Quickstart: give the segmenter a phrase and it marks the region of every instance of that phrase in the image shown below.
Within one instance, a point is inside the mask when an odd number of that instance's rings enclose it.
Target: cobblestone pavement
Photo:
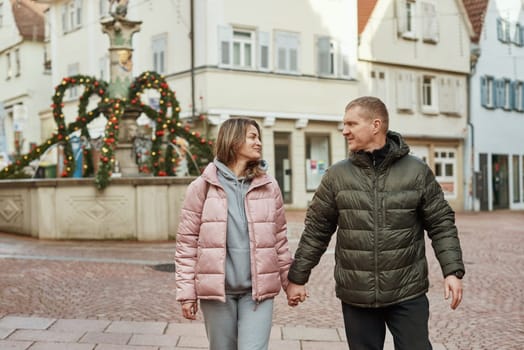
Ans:
[[[10,338],[20,334],[6,331],[13,318],[33,317],[51,328],[69,319],[120,322],[126,324],[139,321],[148,324],[165,323],[169,327],[198,325],[201,329],[202,316],[195,322],[191,323],[183,319],[175,299],[174,274],[160,269],[170,270],[174,252],[174,242],[149,243],[122,241],[45,241],[17,235],[0,234],[0,349],[25,349],[29,347],[14,347]],[[464,281],[465,292],[463,304],[453,312],[443,297],[442,277],[429,242],[427,246],[430,266],[430,289],[428,295],[431,307],[430,334],[435,349],[460,350],[524,349],[524,259],[521,251],[524,247],[524,212],[499,211],[490,213],[458,213],[457,219],[467,272]],[[297,308],[289,308],[282,294],[276,298],[274,323],[279,335],[301,328],[302,340],[313,334],[315,329],[324,331],[336,330],[341,345],[343,341],[343,324],[339,302],[334,295],[333,266],[334,239],[318,266],[314,269],[308,286],[310,298]],[[295,251],[303,226],[304,211],[288,211],[290,248]],[[297,349],[323,349],[319,342],[314,346],[305,341]],[[296,346],[283,340],[281,345],[289,350]],[[27,342],[39,336],[30,332]],[[202,348],[202,344],[185,348]],[[103,349],[125,349],[113,346]],[[23,335],[16,344],[24,343]],[[325,347],[339,349],[332,344]],[[127,345],[126,349],[140,349]]]

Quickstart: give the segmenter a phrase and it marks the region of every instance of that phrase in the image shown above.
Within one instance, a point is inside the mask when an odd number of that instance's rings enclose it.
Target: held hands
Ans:
[[[463,294],[463,290],[462,281],[454,275],[450,275],[445,278],[444,283],[445,295],[445,299],[448,300],[451,293],[452,299],[450,305],[451,309],[455,310],[458,307],[462,300]]]
[[[196,301],[191,301],[187,302],[182,303],[182,313],[184,318],[191,320],[195,320],[196,318],[196,314],[198,311],[198,305]]]
[[[300,285],[289,282],[287,287],[286,292],[287,297],[289,306],[293,307],[297,306],[300,302],[304,302],[309,295],[308,294],[306,290],[305,285]]]

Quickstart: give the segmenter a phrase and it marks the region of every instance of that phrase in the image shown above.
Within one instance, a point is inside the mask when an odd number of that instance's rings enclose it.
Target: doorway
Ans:
[[[508,155],[498,155],[494,154],[492,157],[492,174],[493,196],[493,209],[509,209],[509,183],[508,160]]]
[[[291,133],[287,132],[274,132],[274,137],[275,170],[275,176],[282,192],[284,203],[288,204],[292,202],[292,175],[290,155],[291,139]]]

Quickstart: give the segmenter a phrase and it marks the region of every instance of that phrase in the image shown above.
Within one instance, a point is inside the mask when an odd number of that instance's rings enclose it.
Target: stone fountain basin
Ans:
[[[179,218],[180,210],[187,186],[195,177],[123,177],[111,179],[110,185],[102,192],[97,189],[92,178],[37,179],[7,180],[0,181],[0,232],[14,233],[42,239],[65,240],[117,240],[162,241],[175,239]]]

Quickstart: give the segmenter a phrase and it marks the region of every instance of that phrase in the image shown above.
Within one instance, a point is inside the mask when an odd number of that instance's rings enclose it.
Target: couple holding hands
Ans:
[[[431,170],[426,163],[409,154],[409,148],[400,134],[388,130],[388,111],[382,101],[374,97],[364,96],[351,101],[345,108],[342,133],[348,142],[349,157],[331,166],[323,177],[306,214],[305,225],[298,247],[293,258],[288,246],[286,221],[283,201],[277,181],[266,173],[267,163],[262,160],[262,145],[259,125],[253,120],[245,118],[231,118],[220,126],[215,145],[215,159],[188,187],[181,213],[176,244],[176,298],[181,304],[183,316],[193,321],[200,306],[211,350],[268,350],[272,321],[274,297],[284,288],[290,306],[296,306],[307,298],[306,284],[312,271],[327,248],[333,233],[337,235],[334,276],[336,283],[336,294],[341,302],[347,340],[351,350],[383,350],[386,325],[392,333],[396,350],[428,350],[432,348],[429,339],[428,267],[425,252],[425,230],[430,238],[444,277],[444,296],[451,299],[450,308],[455,309],[462,300],[462,277],[465,272],[454,214]]]

